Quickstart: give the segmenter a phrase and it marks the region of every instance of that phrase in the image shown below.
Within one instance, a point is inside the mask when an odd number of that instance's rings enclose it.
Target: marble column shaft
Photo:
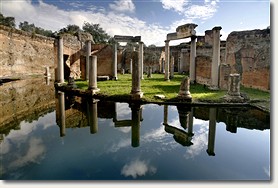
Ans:
[[[169,81],[169,70],[170,54],[170,49],[169,42],[170,42],[169,40],[165,40],[165,66],[164,64],[165,68],[164,80]]]
[[[97,56],[93,55],[94,56],[90,56],[89,72],[89,85],[88,89],[90,89],[94,90],[98,89],[97,86]]]
[[[196,36],[192,36],[191,38],[190,59],[190,73],[189,71],[190,77],[190,81],[191,83],[195,83],[196,75],[196,66],[195,62],[196,56],[196,38],[197,38]]]
[[[86,80],[89,80],[89,65],[90,61],[91,49],[91,40],[87,40],[85,44],[86,46],[86,72],[85,76]]]
[[[114,46],[114,52],[113,56],[114,54],[113,59],[113,79],[115,80],[119,79],[117,77],[117,43],[115,43]]]
[[[64,64],[63,49],[63,38],[61,37],[59,37],[58,42],[58,67],[57,65],[58,71],[57,70],[58,75],[58,83],[64,83]]]
[[[213,54],[212,58],[211,73],[211,87],[216,88],[216,90],[219,86],[219,75],[220,57],[220,30],[223,28],[219,27],[215,27],[212,29],[213,33]]]
[[[143,42],[139,42],[139,60],[140,74],[140,79],[144,79],[143,74],[144,71],[143,66],[144,68],[143,63],[143,45],[144,43]]]

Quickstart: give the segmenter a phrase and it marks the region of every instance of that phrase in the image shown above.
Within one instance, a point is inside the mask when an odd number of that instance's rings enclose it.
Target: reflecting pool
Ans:
[[[202,107],[198,106],[192,107],[168,105],[146,104],[147,105],[107,102],[87,99],[75,96],[69,96],[62,92],[57,92],[52,106],[44,108],[36,108],[36,113],[31,117],[27,117],[8,122],[9,129],[1,127],[1,179],[8,180],[196,180],[270,180],[270,119],[269,114],[252,108]]]

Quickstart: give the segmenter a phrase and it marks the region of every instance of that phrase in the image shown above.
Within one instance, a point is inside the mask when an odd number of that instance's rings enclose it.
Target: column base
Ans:
[[[90,90],[92,95],[98,94],[97,93],[101,90],[98,88],[88,88],[89,92]]]
[[[112,77],[111,81],[112,80],[116,80],[117,82],[118,78],[119,77]]]
[[[219,89],[219,87],[217,86],[209,86],[208,89],[214,91],[218,91]]]
[[[181,99],[187,101],[192,101],[192,96],[189,94],[183,94],[179,93],[177,97],[179,99]]]
[[[240,102],[238,103],[242,102],[246,102],[247,100],[240,96],[232,96],[227,94],[223,97],[221,98],[223,99],[227,102],[233,102],[235,103]]]
[[[143,95],[143,92],[133,92],[135,93],[131,92],[130,96],[131,94],[131,99],[134,100],[138,100],[142,99]]]

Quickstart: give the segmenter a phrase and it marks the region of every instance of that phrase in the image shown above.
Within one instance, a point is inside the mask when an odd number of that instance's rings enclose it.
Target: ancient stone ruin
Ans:
[[[229,86],[229,75],[235,73],[240,75],[241,85],[251,88],[255,88],[266,91],[270,91],[270,29],[243,31],[231,32],[226,41],[220,41],[221,31],[221,27],[217,26],[209,30],[205,31],[204,36],[197,36],[195,30],[197,24],[185,24],[176,28],[176,32],[167,34],[165,42],[165,46],[157,47],[145,47],[138,37],[118,35],[114,37],[119,41],[126,41],[138,43],[139,47],[140,79],[143,79],[143,72],[148,73],[150,65],[153,73],[162,73],[167,81],[174,77],[174,72],[182,74],[188,74],[190,79],[191,83],[199,83],[211,89],[221,89],[228,90]],[[75,79],[80,78],[84,80],[88,80],[88,64],[90,55],[96,55],[98,60],[97,67],[97,76],[104,76],[110,79],[117,79],[117,73],[124,69],[125,73],[132,73],[131,54],[126,54],[124,47],[105,44],[94,44],[93,39],[89,34],[83,33],[79,33],[75,36],[71,35],[62,35],[60,39],[49,38],[38,35],[32,35],[20,30],[12,29],[4,26],[0,26],[0,37],[2,44],[0,47],[0,54],[2,58],[2,63],[0,77],[25,76],[36,74],[45,75],[45,67],[49,67],[49,73],[51,76],[56,75],[56,81],[59,74],[61,83],[64,79],[68,80],[70,76]],[[144,55],[145,51],[154,52],[158,54],[158,61],[153,63],[144,61]],[[191,38],[191,41],[174,46],[169,45],[171,40],[183,39],[184,38]],[[64,71],[59,73],[54,71],[58,66],[58,61],[64,62],[59,65],[63,67]],[[121,66],[126,64],[126,68]]]

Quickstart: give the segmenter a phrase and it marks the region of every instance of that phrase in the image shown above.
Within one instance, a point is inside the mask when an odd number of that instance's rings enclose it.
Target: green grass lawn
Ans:
[[[176,97],[179,91],[181,81],[184,75],[175,74],[174,78],[169,81],[164,81],[164,74],[153,74],[151,79],[144,75],[144,80],[141,80],[141,90],[144,94],[143,99],[150,102],[162,101],[155,98],[154,95],[159,94],[165,95],[166,99],[164,100],[170,100]],[[122,75],[118,74],[118,81],[111,80],[107,81],[100,81],[96,84],[100,90],[100,94],[112,96],[124,97],[130,94],[131,90],[132,79],[130,74]],[[218,101],[228,92],[223,90],[216,91],[212,91],[200,84],[192,84],[190,87],[190,92],[194,101]],[[241,92],[245,93],[253,100],[270,100],[270,93],[258,90],[241,87]],[[78,88],[86,90],[88,87],[88,81],[75,81]]]

